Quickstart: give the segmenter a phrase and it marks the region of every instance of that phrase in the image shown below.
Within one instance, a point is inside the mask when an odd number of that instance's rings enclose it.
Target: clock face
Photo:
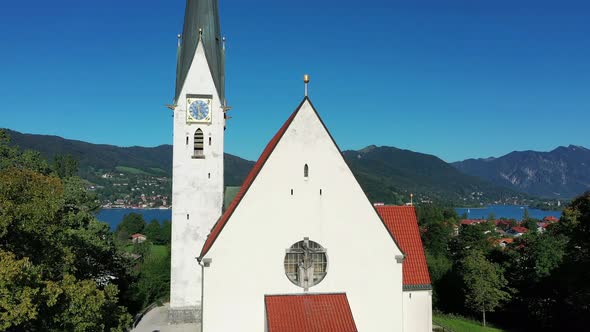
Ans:
[[[208,121],[210,118],[210,102],[207,100],[199,99],[195,99],[190,102],[188,112],[189,116],[192,120],[201,121]]]

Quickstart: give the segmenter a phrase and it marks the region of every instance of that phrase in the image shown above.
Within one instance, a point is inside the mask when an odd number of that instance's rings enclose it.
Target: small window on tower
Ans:
[[[203,148],[204,142],[204,138],[203,133],[201,129],[197,129],[194,135],[194,151],[193,158],[203,158],[204,156],[204,146]]]
[[[211,144],[212,140],[210,136],[208,139],[208,145],[211,146]]]
[[[189,136],[186,136],[186,144],[188,147],[189,141]]]
[[[309,168],[307,164],[305,164],[304,169],[304,177],[307,178],[309,177]]]

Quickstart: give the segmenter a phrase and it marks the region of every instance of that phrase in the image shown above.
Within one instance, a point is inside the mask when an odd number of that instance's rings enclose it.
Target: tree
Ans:
[[[122,242],[127,240],[130,235],[143,232],[145,226],[145,222],[142,215],[138,213],[129,213],[124,216],[121,222],[117,227],[115,233],[118,240]]]
[[[504,302],[510,299],[511,295],[506,290],[507,282],[503,275],[501,268],[497,265],[488,261],[480,250],[472,250],[466,257],[463,263],[463,276],[466,296],[465,301],[467,306],[473,310],[482,313],[482,318],[483,326],[486,326],[486,312],[492,312]]]
[[[11,168],[26,169],[42,174],[47,175],[52,171],[44,159],[43,160],[38,152],[29,150],[21,151],[15,147],[9,145],[10,139],[9,135],[7,134],[5,130],[0,129],[0,170]]]
[[[555,305],[551,309],[558,324],[569,327],[569,330],[585,330],[590,324],[590,286],[588,282],[590,278],[590,192],[586,192],[572,201],[564,210],[558,223],[549,228],[550,234],[566,236],[567,240],[563,262],[552,274],[553,295]]]
[[[69,155],[55,155],[54,160],[53,169],[60,178],[64,178],[71,177],[76,175],[78,171],[78,162],[73,156]]]
[[[530,216],[528,208],[525,208],[523,214],[522,223],[527,222],[530,218]]]
[[[448,244],[452,237],[453,231],[453,226],[448,224],[436,223],[428,226],[422,236],[425,248],[431,253],[437,255],[441,255],[448,256],[447,250]]]
[[[566,237],[559,235],[555,235],[544,233],[531,232],[522,236],[519,240],[519,244],[522,248],[519,252],[520,256],[517,260],[519,274],[527,280],[532,281],[538,281],[542,278],[549,276],[553,270],[559,266],[563,260],[565,252]]]
[[[529,230],[529,232],[534,233],[536,233],[538,228],[537,221],[538,220],[530,218],[525,221],[523,220],[522,226],[523,226]]]
[[[417,213],[419,220],[419,224],[424,231],[421,233],[424,246],[432,255],[448,255],[448,245],[454,233],[454,226],[456,223],[458,218],[456,213],[453,209],[449,209],[433,206],[422,206],[417,209]]]
[[[93,214],[96,208],[93,197],[86,192],[79,178],[60,179],[52,174],[36,153],[23,153],[7,146],[7,140],[0,140],[0,153],[3,157],[0,163],[0,330],[17,331],[94,331],[122,331],[132,319],[122,304],[118,286],[128,280],[129,273],[125,258],[117,252],[110,236],[108,225],[96,221]]]
[[[158,255],[153,251],[147,252],[139,269],[139,279],[133,286],[133,293],[136,301],[140,303],[142,308],[167,296],[170,288],[170,255],[169,248],[165,248],[166,251],[164,255]]]
[[[168,244],[172,243],[171,242],[171,238],[172,226],[170,221],[169,220],[165,220],[162,225],[161,230],[161,236],[163,243]]]
[[[474,250],[478,250],[482,252],[488,252],[492,249],[493,243],[489,238],[495,236],[494,229],[494,224],[490,222],[482,222],[482,223],[471,225],[462,225],[460,229],[459,236],[455,237],[451,243],[452,251],[456,261],[460,261],[467,254]]]
[[[163,243],[162,238],[162,232],[160,224],[157,219],[153,219],[145,228],[144,232],[147,237],[148,240],[155,244],[161,244]]]
[[[445,255],[440,254],[438,255],[433,255],[426,251],[426,257],[429,273],[433,287],[433,306],[439,307],[440,296],[439,295],[439,291],[443,278],[451,271],[452,267],[452,261]]]

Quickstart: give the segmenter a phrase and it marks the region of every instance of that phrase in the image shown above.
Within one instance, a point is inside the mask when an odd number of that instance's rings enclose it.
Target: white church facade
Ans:
[[[223,139],[227,109],[224,94],[224,48],[219,25],[217,0],[188,0],[183,33],[179,41],[179,66],[174,111],[172,260],[170,318],[172,322],[200,322],[204,332],[239,331],[301,332],[310,331],[432,331],[431,287],[414,208],[405,206],[373,206],[365,194],[346,163],[339,148],[306,95],[266,147],[231,204],[223,212]]]

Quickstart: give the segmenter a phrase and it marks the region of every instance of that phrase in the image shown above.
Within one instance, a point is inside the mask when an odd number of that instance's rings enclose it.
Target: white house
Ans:
[[[414,209],[410,206],[373,206],[348,167],[338,146],[306,95],[264,150],[233,201],[222,215],[223,177],[223,139],[227,109],[224,96],[223,39],[220,35],[217,0],[188,0],[183,34],[179,40],[179,64],[175,102],[171,107],[174,113],[172,268],[170,318],[172,322],[201,322],[204,332],[239,331],[301,332],[312,331],[431,331],[431,285]]]

